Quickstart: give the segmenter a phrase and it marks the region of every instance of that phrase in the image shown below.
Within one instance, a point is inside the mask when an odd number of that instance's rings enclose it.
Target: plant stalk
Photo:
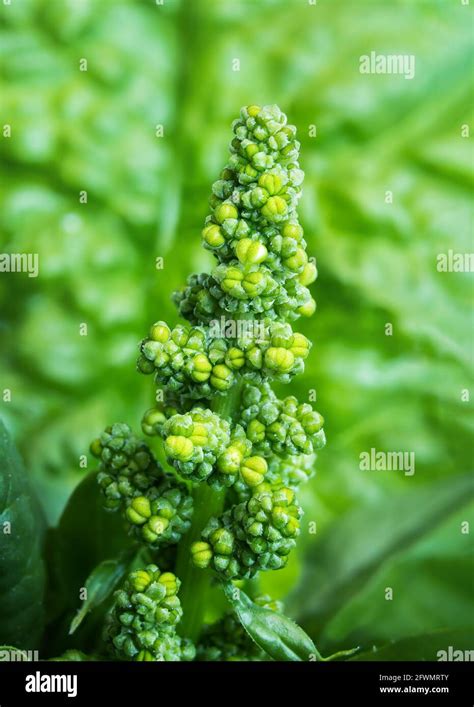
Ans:
[[[220,515],[224,507],[226,489],[215,490],[205,482],[195,485],[193,492],[194,508],[192,524],[190,529],[179,545],[176,566],[176,574],[182,582],[179,594],[183,612],[183,617],[178,626],[178,631],[182,636],[191,639],[194,643],[198,639],[203,625],[209,591],[214,576],[212,570],[197,568],[192,564],[190,548],[195,541],[199,540],[203,529],[212,516]],[[239,380],[227,394],[218,397],[212,401],[211,408],[215,413],[226,418],[231,418],[237,413],[241,389],[241,384]]]

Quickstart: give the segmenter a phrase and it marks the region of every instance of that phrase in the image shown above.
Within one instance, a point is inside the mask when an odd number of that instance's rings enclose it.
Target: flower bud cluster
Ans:
[[[192,660],[195,655],[195,649],[191,642],[177,635],[176,627],[182,616],[181,604],[178,595],[180,580],[170,572],[161,573],[156,565],[151,564],[144,569],[138,570],[129,574],[122,588],[115,592],[113,606],[108,615],[105,631],[105,639],[122,659],[142,661],[169,661]]]
[[[243,391],[239,421],[244,427],[247,437],[252,443],[254,450],[266,457],[273,455],[280,457],[286,457],[298,455],[309,455],[324,446],[325,440],[323,427],[324,421],[322,416],[314,410],[309,403],[299,403],[295,396],[288,396],[280,401],[267,383],[260,386],[254,385],[246,385]]]
[[[289,324],[268,321],[262,328],[268,334],[257,340],[254,336],[246,335],[233,339],[211,337],[208,329],[201,327],[187,327],[180,324],[171,330],[165,322],[157,322],[150,329],[149,337],[143,340],[140,346],[140,356],[137,363],[139,371],[146,374],[154,373],[156,382],[166,387],[169,392],[194,399],[209,398],[229,390],[236,381],[237,374],[251,380],[261,381],[267,379],[288,383],[293,376],[304,370],[304,361],[310,351],[310,341],[303,335],[293,331]]]
[[[211,567],[220,575],[228,579],[252,578],[259,570],[273,570],[280,569],[286,565],[288,554],[295,545],[296,538],[299,534],[302,511],[296,500],[294,490],[280,485],[272,486],[265,483],[257,487],[248,501],[235,505],[221,516],[212,518],[202,532],[202,539],[194,543],[191,549],[194,564],[202,568]]]
[[[182,476],[196,482],[206,481],[217,488],[234,485],[238,477],[251,488],[263,482],[267,467],[264,457],[252,454],[252,444],[246,437],[243,428],[237,425],[232,429],[230,423],[208,409],[196,407],[184,415],[175,414],[166,421],[161,428],[165,451],[170,462]]]
[[[193,509],[193,501],[186,486],[167,476],[156,460],[148,446],[134,436],[129,426],[122,423],[117,423],[107,429],[91,446],[91,452],[101,460],[97,479],[104,496],[104,506],[109,510],[121,510],[129,524],[132,532],[140,539],[153,547],[163,544],[176,543],[189,530]]]
[[[307,245],[296,211],[304,175],[299,166],[299,147],[295,130],[277,106],[245,106],[234,124],[229,161],[212,188],[210,211],[202,231],[203,245],[216,259],[212,272],[191,275],[185,287],[174,295],[174,301],[187,324],[171,327],[157,320],[141,343],[137,367],[143,374],[152,374],[164,402],[146,411],[141,422],[144,434],[162,439],[162,450],[172,471],[166,475],[146,444],[135,438],[126,425],[114,425],[92,444],[92,451],[100,460],[99,480],[107,509],[121,509],[134,535],[151,549],[154,558],[164,558],[172,543],[182,542],[177,564],[187,575],[186,604],[191,606],[189,625],[180,625],[184,634],[194,622],[193,567],[213,569],[220,580],[252,579],[258,571],[283,569],[299,534],[302,510],[295,496],[295,488],[312,474],[315,452],[325,444],[322,415],[292,396],[279,399],[269,386],[271,382],[288,383],[302,371],[312,343],[303,334],[293,331],[291,323],[301,316],[311,316],[316,306],[309,289],[317,274],[315,261],[307,256]],[[121,658],[139,660],[185,660],[194,658],[194,646],[177,635],[176,626],[183,613],[177,595],[179,580],[169,572],[161,573],[156,565],[132,573],[116,597],[107,628],[108,641]],[[200,660],[265,659],[233,616],[228,615],[205,632],[199,648]],[[160,566],[174,569],[174,556]],[[191,528],[194,497],[196,506],[195,527]]]
[[[307,287],[315,280],[317,273],[315,264],[307,258],[306,245],[296,211],[304,175],[299,166],[299,143],[296,139],[296,127],[287,124],[286,117],[276,105],[260,107],[253,105],[242,108],[239,119],[233,122],[234,137],[230,145],[230,158],[219,179],[213,184],[210,202],[211,210],[202,232],[203,243],[216,257],[218,265],[208,278],[200,276],[189,283],[187,289],[178,299],[181,312],[201,322],[218,307],[221,311],[261,313],[265,312],[267,317],[285,320],[313,314],[315,305]]]

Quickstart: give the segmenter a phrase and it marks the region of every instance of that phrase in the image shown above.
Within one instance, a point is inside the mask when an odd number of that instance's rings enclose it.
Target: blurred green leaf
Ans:
[[[358,644],[365,650],[373,644],[382,645],[389,641],[397,641],[407,636],[432,632],[444,627],[462,628],[471,612],[474,583],[474,560],[469,535],[461,535],[459,522],[454,515],[447,523],[411,548],[390,559],[349,602],[338,611],[319,634],[319,645],[327,651],[346,644]],[[460,536],[465,546],[464,553],[453,547]]]
[[[308,548],[306,560],[299,585],[289,597],[287,605],[292,613],[297,615],[298,621],[313,635],[317,635],[325,623],[359,591],[390,557],[412,545],[474,497],[474,484],[471,474],[461,476],[401,493],[395,493],[381,503],[368,503],[345,515]]]
[[[467,627],[463,629],[449,630],[442,630],[428,634],[411,637],[382,646],[374,648],[370,651],[358,654],[350,659],[353,661],[433,661],[440,660],[440,655],[446,660],[453,660],[454,651],[469,651],[468,655],[472,655],[472,643],[474,627]],[[439,651],[444,651],[452,657],[447,658]],[[468,657],[463,657],[464,660],[472,660]]]

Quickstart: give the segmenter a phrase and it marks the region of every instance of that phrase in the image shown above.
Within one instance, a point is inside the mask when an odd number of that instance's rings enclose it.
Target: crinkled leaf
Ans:
[[[7,644],[14,644],[21,648],[32,649],[36,646],[42,632],[44,617],[43,606],[45,575],[42,557],[42,543],[44,535],[44,521],[36,500],[32,492],[24,466],[6,429],[0,420],[0,457],[2,461],[2,471],[0,480],[0,642]]]

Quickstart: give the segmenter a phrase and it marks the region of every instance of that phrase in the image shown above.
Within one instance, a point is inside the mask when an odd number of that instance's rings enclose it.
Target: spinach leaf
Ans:
[[[90,611],[99,606],[109,597],[128,570],[131,560],[136,553],[133,547],[130,550],[122,554],[120,558],[111,560],[105,560],[95,567],[87,579],[84,586],[87,591],[86,598],[78,612],[71,623],[69,633],[74,633]]]
[[[37,646],[43,629],[44,613],[43,606],[45,579],[45,574],[42,556],[42,543],[44,535],[44,521],[38,504],[33,494],[24,466],[4,425],[0,420],[0,457],[2,461],[2,471],[0,478],[0,640],[1,644],[12,644],[20,648],[31,649]]]
[[[86,476],[77,487],[71,496],[66,506],[51,540],[52,548],[50,559],[50,569],[52,577],[52,589],[59,589],[65,605],[71,608],[76,606],[80,589],[84,587],[87,579],[95,567],[103,561],[118,557],[120,553],[133,543],[125,531],[123,521],[119,513],[108,512],[103,508],[101,495],[96,478],[97,474],[93,473]]]
[[[313,642],[303,629],[286,616],[256,604],[241,590],[235,587],[230,582],[224,584],[224,592],[240,622],[252,640],[274,660],[287,661],[299,661],[318,660],[322,659]]]

